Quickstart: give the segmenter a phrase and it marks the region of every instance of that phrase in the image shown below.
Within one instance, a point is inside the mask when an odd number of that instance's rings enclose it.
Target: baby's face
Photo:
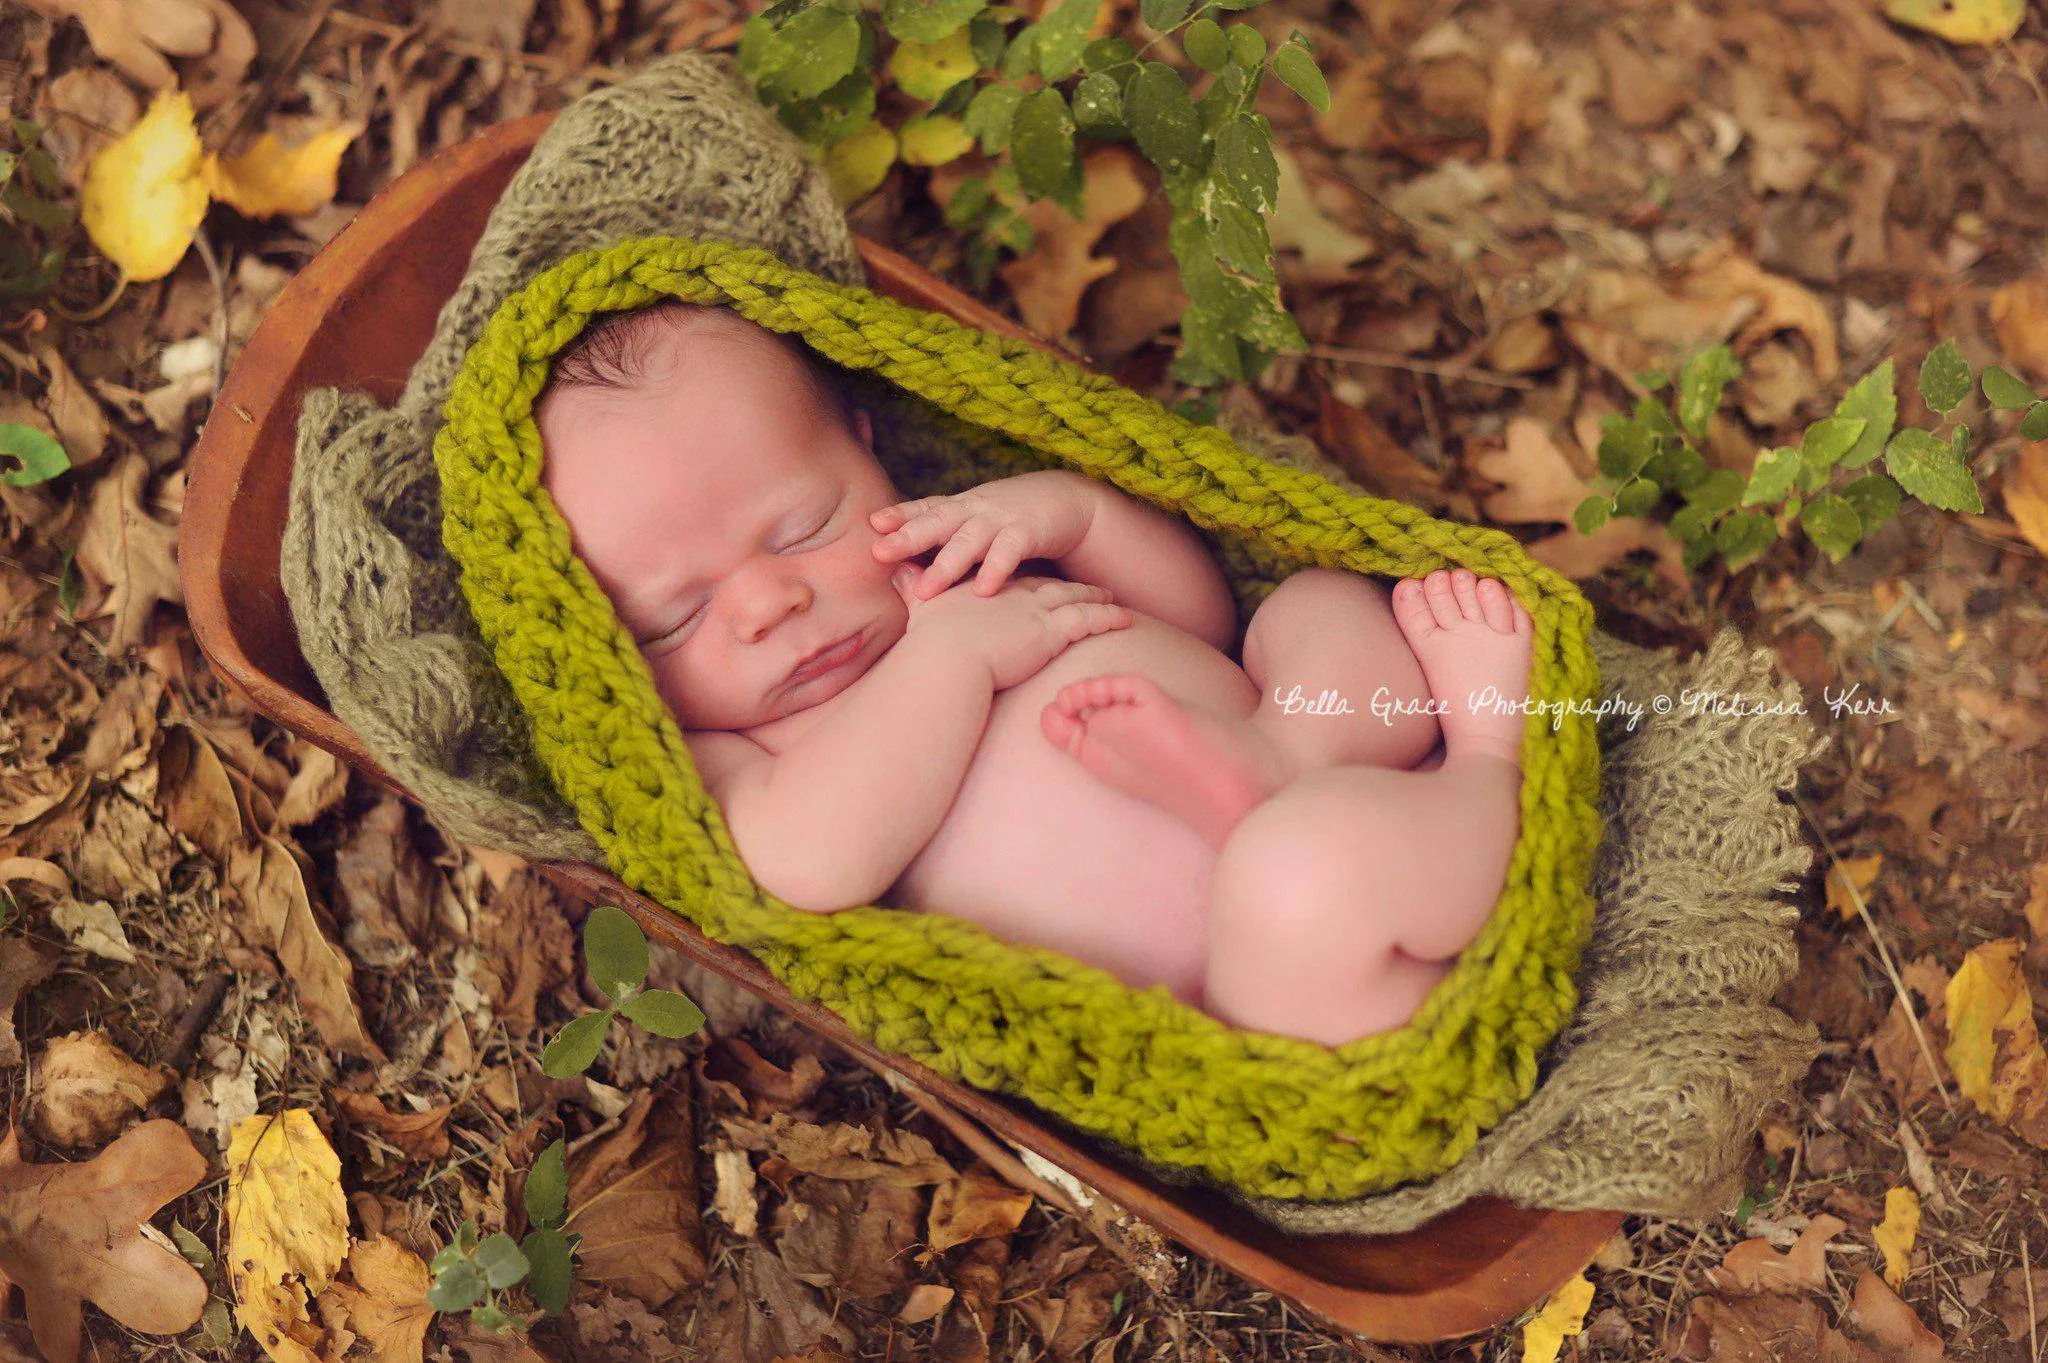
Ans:
[[[816,407],[797,362],[771,344],[740,342],[697,349],[642,393],[620,394],[574,388],[546,395],[536,416],[546,450],[544,482],[572,531],[573,543],[646,657],[665,700],[686,730],[745,730],[808,708],[844,690],[903,636],[909,611],[890,581],[893,564],[875,560],[870,514],[901,499],[871,451],[872,427],[862,411],[850,433]],[[840,665],[791,675],[808,656],[857,634],[858,644]]]

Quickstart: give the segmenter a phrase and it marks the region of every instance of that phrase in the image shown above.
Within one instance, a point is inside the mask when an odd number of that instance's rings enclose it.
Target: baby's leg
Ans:
[[[1499,898],[1518,831],[1520,771],[1515,761],[1484,749],[1455,744],[1435,771],[1403,771],[1365,766],[1330,767],[1304,774],[1245,815],[1218,856],[1211,880],[1210,950],[1202,1007],[1234,1026],[1336,1045],[1404,1024],[1487,920]]]

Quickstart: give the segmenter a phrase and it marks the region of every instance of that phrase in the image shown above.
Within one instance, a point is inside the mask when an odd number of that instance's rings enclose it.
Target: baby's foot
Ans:
[[[1518,762],[1525,717],[1521,704],[1525,700],[1533,651],[1533,620],[1498,579],[1481,579],[1468,569],[1460,568],[1398,582],[1391,597],[1394,614],[1443,713],[1439,717],[1447,757],[1467,752],[1490,752]],[[1516,706],[1498,713],[1484,694],[1491,688],[1493,696]],[[1482,707],[1474,713],[1474,697]]]
[[[1244,725],[1179,703],[1145,677],[1122,674],[1083,679],[1064,687],[1041,711],[1042,728],[1048,740],[1080,761],[1098,780],[1175,814],[1217,849],[1248,811],[1278,789],[1284,780],[1278,757]]]

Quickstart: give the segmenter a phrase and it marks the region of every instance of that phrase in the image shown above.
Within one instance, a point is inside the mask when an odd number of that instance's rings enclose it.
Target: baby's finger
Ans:
[[[911,517],[897,529],[874,542],[873,552],[882,560],[913,556],[947,539],[967,516],[957,504],[946,503],[945,499],[934,499],[940,504],[928,506]]]
[[[887,531],[908,521],[934,503],[944,500],[944,498],[921,498],[898,503],[878,509],[870,514],[871,527],[879,531]]]
[[[977,594],[987,596],[999,590],[1034,548],[1031,534],[1020,525],[1012,524],[998,532],[985,554],[975,587]]]
[[[948,588],[971,566],[980,560],[997,532],[995,525],[976,516],[958,528],[927,570],[918,590],[921,596],[928,597]]]
[[[1132,612],[1128,607],[1103,602],[1079,602],[1054,608],[1071,640],[1129,627],[1133,622]]]

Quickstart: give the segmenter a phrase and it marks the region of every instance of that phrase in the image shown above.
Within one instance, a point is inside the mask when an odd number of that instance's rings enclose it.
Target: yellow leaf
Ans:
[[[317,1301],[322,1318],[331,1326],[347,1329],[357,1337],[348,1357],[366,1359],[370,1363],[422,1363],[424,1338],[435,1312],[423,1299],[433,1279],[428,1267],[417,1255],[395,1240],[381,1236],[355,1243],[348,1255],[348,1272],[353,1282],[335,1281]]]
[[[339,160],[356,135],[356,129],[344,126],[327,129],[289,148],[273,132],[266,132],[241,154],[227,160],[208,158],[207,176],[214,195],[246,216],[305,215],[316,211],[331,202],[336,194]]]
[[[901,155],[906,164],[930,166],[945,164],[964,154],[974,146],[974,140],[965,130],[961,119],[948,115],[933,115],[910,118],[900,128]]]
[[[975,74],[980,67],[972,52],[968,27],[963,26],[936,43],[926,44],[910,41],[899,42],[890,58],[889,70],[898,87],[905,93],[922,100],[936,100],[955,84]]]
[[[1873,854],[1866,857],[1837,861],[1830,866],[1826,882],[1826,902],[1829,909],[1837,913],[1845,920],[1854,921],[1858,915],[1857,902],[1868,903],[1870,889],[1881,867],[1882,854]]]
[[[204,216],[209,198],[204,169],[205,159],[188,96],[176,90],[159,93],[135,127],[100,152],[87,167],[81,191],[80,215],[95,246],[133,282],[147,282],[167,276],[188,249]]]
[[[1884,1220],[1872,1231],[1875,1242],[1885,1257],[1885,1281],[1894,1288],[1902,1286],[1910,1271],[1910,1256],[1921,1222],[1921,1209],[1917,1193],[1912,1188],[1898,1187],[1887,1191]]]
[[[1976,45],[1990,45],[2009,40],[2018,30],[2026,11],[2026,0],[1884,0],[1883,12],[1894,21],[1931,32],[1952,42]]]
[[[1555,1363],[1565,1339],[1580,1333],[1595,1290],[1593,1284],[1581,1273],[1557,1289],[1546,1301],[1541,1311],[1524,1325],[1522,1363]]]
[[[1948,984],[1945,996],[1950,1039],[1945,1054],[1960,1090],[1983,1110],[2037,1146],[2048,1147],[2048,1062],[2032,1014],[2032,1001],[2020,963],[2024,945],[2016,938],[2005,938],[1973,948]]]
[[[320,1363],[324,1333],[308,1316],[307,1299],[327,1288],[348,1252],[347,1205],[340,1183],[340,1162],[309,1111],[294,1108],[274,1117],[260,1115],[238,1122],[232,1131],[228,1155],[225,1212],[228,1223],[227,1267],[235,1290],[238,1317],[271,1358],[281,1363]]]
[[[836,199],[842,207],[849,206],[878,187],[897,157],[897,136],[887,125],[872,120],[857,132],[825,149],[823,153],[823,162],[828,172]]]

